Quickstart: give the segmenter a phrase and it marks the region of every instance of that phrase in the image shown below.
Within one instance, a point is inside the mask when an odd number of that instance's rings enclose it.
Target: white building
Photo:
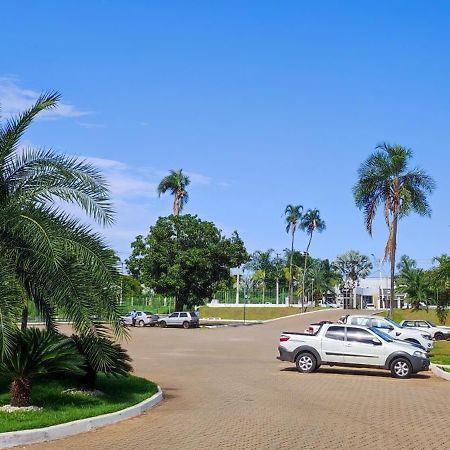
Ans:
[[[367,304],[373,304],[378,309],[390,308],[390,277],[367,277],[367,278],[360,280],[357,287],[353,291],[349,289],[337,290],[337,298],[340,303],[344,303],[345,308],[365,308]],[[403,307],[405,299],[405,294],[396,294],[395,297],[394,308],[399,308]]]

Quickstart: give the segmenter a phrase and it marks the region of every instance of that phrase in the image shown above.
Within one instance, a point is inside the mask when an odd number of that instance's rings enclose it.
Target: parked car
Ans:
[[[161,318],[158,322],[159,326],[163,328],[167,326],[181,326],[186,329],[192,327],[199,327],[199,318],[197,312],[174,312],[165,317]]]
[[[420,345],[424,350],[429,351],[433,346],[433,342],[431,334],[427,332],[419,330],[402,328],[401,326],[392,320],[387,318],[374,316],[354,315],[346,315],[341,317],[340,322],[351,325],[359,325],[369,327],[373,327],[378,329],[392,337],[392,338]]]
[[[420,371],[428,370],[430,363],[426,352],[409,343],[393,339],[388,335],[376,328],[341,324],[323,324],[315,334],[291,332],[283,332],[280,337],[278,360],[294,362],[299,372],[308,373],[318,369],[322,364],[334,366],[375,367],[390,370],[393,377],[398,378],[407,378]]]
[[[446,326],[436,325],[432,322],[428,320],[404,320],[400,322],[400,326],[406,328],[413,328],[426,331],[431,334],[434,339],[437,340],[450,339],[450,327]]]
[[[322,303],[323,308],[324,307],[333,308],[338,308],[341,306],[336,303],[337,302],[330,301],[326,301]]]
[[[367,303],[365,307],[365,309],[370,310],[374,310],[376,309],[374,304],[372,303]]]
[[[155,326],[158,322],[160,316],[153,314],[150,312],[136,311],[136,325],[142,327],[147,325],[150,326]],[[120,319],[125,325],[132,326],[132,311],[127,314],[121,317]]]

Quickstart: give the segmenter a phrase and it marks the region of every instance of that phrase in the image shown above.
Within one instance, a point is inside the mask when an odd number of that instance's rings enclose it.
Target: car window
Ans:
[[[403,324],[404,327],[414,327],[414,322],[412,321],[405,321]]]
[[[347,327],[347,341],[350,342],[356,342],[373,345],[373,341],[374,337],[371,333],[365,330],[359,329],[360,328]]]
[[[344,327],[330,326],[332,327],[329,327],[325,335],[326,338],[342,341],[344,340]]]
[[[351,317],[351,319],[349,323],[352,325],[359,325],[366,326],[368,323],[369,319],[364,317]]]
[[[392,325],[387,321],[383,319],[371,319],[371,326],[375,327],[376,328],[387,329],[391,329],[392,327]]]
[[[419,327],[424,328],[429,328],[429,326],[426,322],[422,321],[417,321],[416,323],[417,325],[415,326]]]
[[[178,313],[173,313],[168,317],[171,318],[177,318],[178,317]]]
[[[185,318],[189,317],[188,316],[187,313],[180,313],[180,317]]]

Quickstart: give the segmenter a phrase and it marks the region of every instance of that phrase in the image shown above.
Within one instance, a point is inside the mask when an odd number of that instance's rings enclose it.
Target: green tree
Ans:
[[[432,178],[420,169],[409,169],[408,164],[413,155],[411,150],[399,145],[392,145],[384,143],[378,146],[376,151],[360,166],[358,173],[358,180],[353,189],[355,202],[358,208],[364,211],[365,224],[368,232],[372,236],[372,227],[378,206],[383,204],[384,218],[389,230],[389,234],[385,249],[385,259],[389,259],[391,266],[391,291],[390,315],[392,319],[395,281],[395,261],[396,255],[398,220],[414,212],[422,216],[430,216],[431,210],[427,200],[427,195],[433,192],[435,184]]]
[[[429,278],[430,286],[433,290],[436,296],[435,302],[437,307],[436,312],[439,320],[441,324],[445,324],[448,314],[448,310],[450,303],[450,256],[444,254],[439,257],[434,258],[434,261],[438,263],[438,266],[430,270],[428,274]]]
[[[417,263],[411,259],[404,259],[400,272],[397,278],[397,291],[406,294],[406,299],[413,309],[418,309],[420,305],[420,302],[424,302],[428,304],[428,299],[430,295],[430,289],[426,274],[424,270],[415,267]]]
[[[293,266],[294,244],[295,233],[300,223],[301,218],[303,209],[303,205],[294,205],[290,204],[286,206],[285,213],[286,232],[291,234],[291,244],[289,268],[290,277],[289,278],[289,303],[293,303],[294,284],[293,283]]]
[[[154,289],[156,293],[176,298],[176,310],[182,310],[184,306],[190,308],[195,305],[202,304],[205,299],[211,299],[218,283],[229,280],[230,274],[230,268],[237,267],[248,261],[248,255],[242,241],[236,231],[229,239],[225,238],[213,223],[201,220],[196,216],[188,215],[178,216],[173,215],[166,217],[160,217],[154,226],[150,227],[149,235],[145,238],[145,248],[139,257],[142,258],[142,280],[146,286]]]
[[[35,104],[21,114],[0,124],[0,268],[1,284],[18,290],[14,302],[10,299],[9,304],[0,303],[0,317],[11,317],[20,306],[22,313],[22,329],[27,327],[29,302],[34,303],[49,329],[55,329],[55,315],[63,312],[79,333],[98,333],[97,320],[101,318],[111,322],[116,332],[120,332],[117,320],[119,312],[116,292],[118,277],[114,259],[100,237],[79,221],[64,211],[65,206],[75,204],[86,214],[100,224],[112,224],[113,213],[105,180],[101,174],[89,163],[45,149],[20,149],[20,140],[27,129],[39,113],[57,106],[60,94],[50,93],[39,97]],[[2,344],[6,345],[8,333],[3,333]]]
[[[133,277],[129,275],[122,275],[121,278],[122,282],[123,298],[127,299],[133,297],[139,297],[142,293],[143,289],[141,284],[138,280]]]
[[[337,256],[333,264],[333,268],[338,272],[341,281],[340,286],[341,290],[348,289],[353,294],[355,287],[359,284],[359,280],[368,276],[373,267],[368,256],[362,254],[356,251],[352,250]]]
[[[300,224],[300,228],[304,231],[306,231],[309,237],[308,242],[305,253],[305,259],[302,280],[302,298],[301,307],[303,312],[304,306],[305,278],[307,270],[307,264],[309,253],[309,251],[314,231],[320,232],[324,231],[326,227],[325,222],[321,219],[319,210],[315,209],[308,209],[306,213],[301,217]]]
[[[78,352],[72,340],[62,336],[52,331],[31,328],[15,332],[12,344],[12,352],[2,354],[0,361],[0,370],[3,376],[11,379],[11,405],[19,407],[31,406],[31,399],[32,383],[36,376],[64,372],[82,374],[81,367],[85,359]]]
[[[334,292],[334,289],[339,278],[338,274],[333,269],[329,261],[329,260],[314,259],[307,271],[306,280],[307,285],[311,285],[313,288],[313,298],[315,301],[320,300],[320,297],[325,296],[330,292]]]
[[[188,193],[186,189],[190,183],[190,179],[187,175],[183,174],[182,168],[178,170],[170,170],[170,174],[162,179],[158,186],[157,191],[159,196],[164,193],[168,191],[173,195],[173,215],[178,216],[181,212],[184,206],[188,201],[189,197]]]

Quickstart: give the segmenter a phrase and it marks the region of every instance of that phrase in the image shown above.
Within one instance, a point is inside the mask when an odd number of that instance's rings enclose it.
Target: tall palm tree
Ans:
[[[411,150],[400,145],[391,145],[387,143],[382,143],[376,147],[376,151],[360,166],[358,173],[358,180],[353,189],[355,202],[358,208],[363,210],[365,222],[368,233],[372,236],[372,227],[378,206],[383,205],[385,223],[389,230],[389,234],[385,249],[385,259],[389,259],[391,265],[390,308],[390,318],[393,314],[394,290],[395,286],[395,264],[397,241],[398,220],[414,212],[422,216],[431,216],[431,210],[427,200],[427,195],[432,193],[435,187],[434,180],[421,169],[409,169],[408,164],[413,155]]]
[[[341,278],[341,288],[350,290],[353,297],[354,289],[358,284],[360,279],[368,276],[373,267],[368,256],[362,254],[356,251],[352,250],[351,251],[338,255],[333,263],[333,267],[339,274]]]
[[[118,274],[114,259],[102,239],[88,227],[64,211],[64,206],[76,204],[81,210],[100,224],[106,225],[114,221],[107,185],[103,177],[91,164],[49,150],[28,148],[23,150],[19,147],[22,136],[37,115],[43,111],[57,106],[60,94],[48,93],[40,96],[35,104],[21,114],[0,124],[0,268],[0,285],[16,292],[7,303],[0,301],[0,318],[17,317],[16,310],[22,308],[22,328],[27,328],[28,302],[34,303],[49,329],[56,328],[55,319],[57,313],[62,313],[72,322],[76,331],[83,335],[95,335],[107,333],[100,325],[98,320],[106,320],[113,324],[114,333],[120,334],[121,330],[117,320],[120,314],[117,297],[115,293]],[[2,333],[0,352],[8,350],[8,333]]]
[[[177,170],[170,170],[170,174],[163,178],[159,184],[157,190],[159,196],[169,190],[173,197],[173,215],[178,216],[189,199],[188,193],[186,189],[190,183],[190,179],[187,175],[183,174],[182,169]]]
[[[309,251],[314,231],[320,232],[324,231],[326,227],[325,222],[321,219],[319,209],[308,209],[306,213],[302,217],[300,223],[300,228],[304,231],[306,231],[309,236],[309,238],[305,253],[304,267],[302,279],[302,313],[304,308],[305,278],[306,274]]]
[[[291,234],[291,250],[290,255],[289,278],[289,303],[291,304],[293,301],[293,265],[294,243],[295,233],[299,225],[302,216],[303,206],[301,205],[294,205],[290,204],[286,206],[285,212],[286,232]]]

